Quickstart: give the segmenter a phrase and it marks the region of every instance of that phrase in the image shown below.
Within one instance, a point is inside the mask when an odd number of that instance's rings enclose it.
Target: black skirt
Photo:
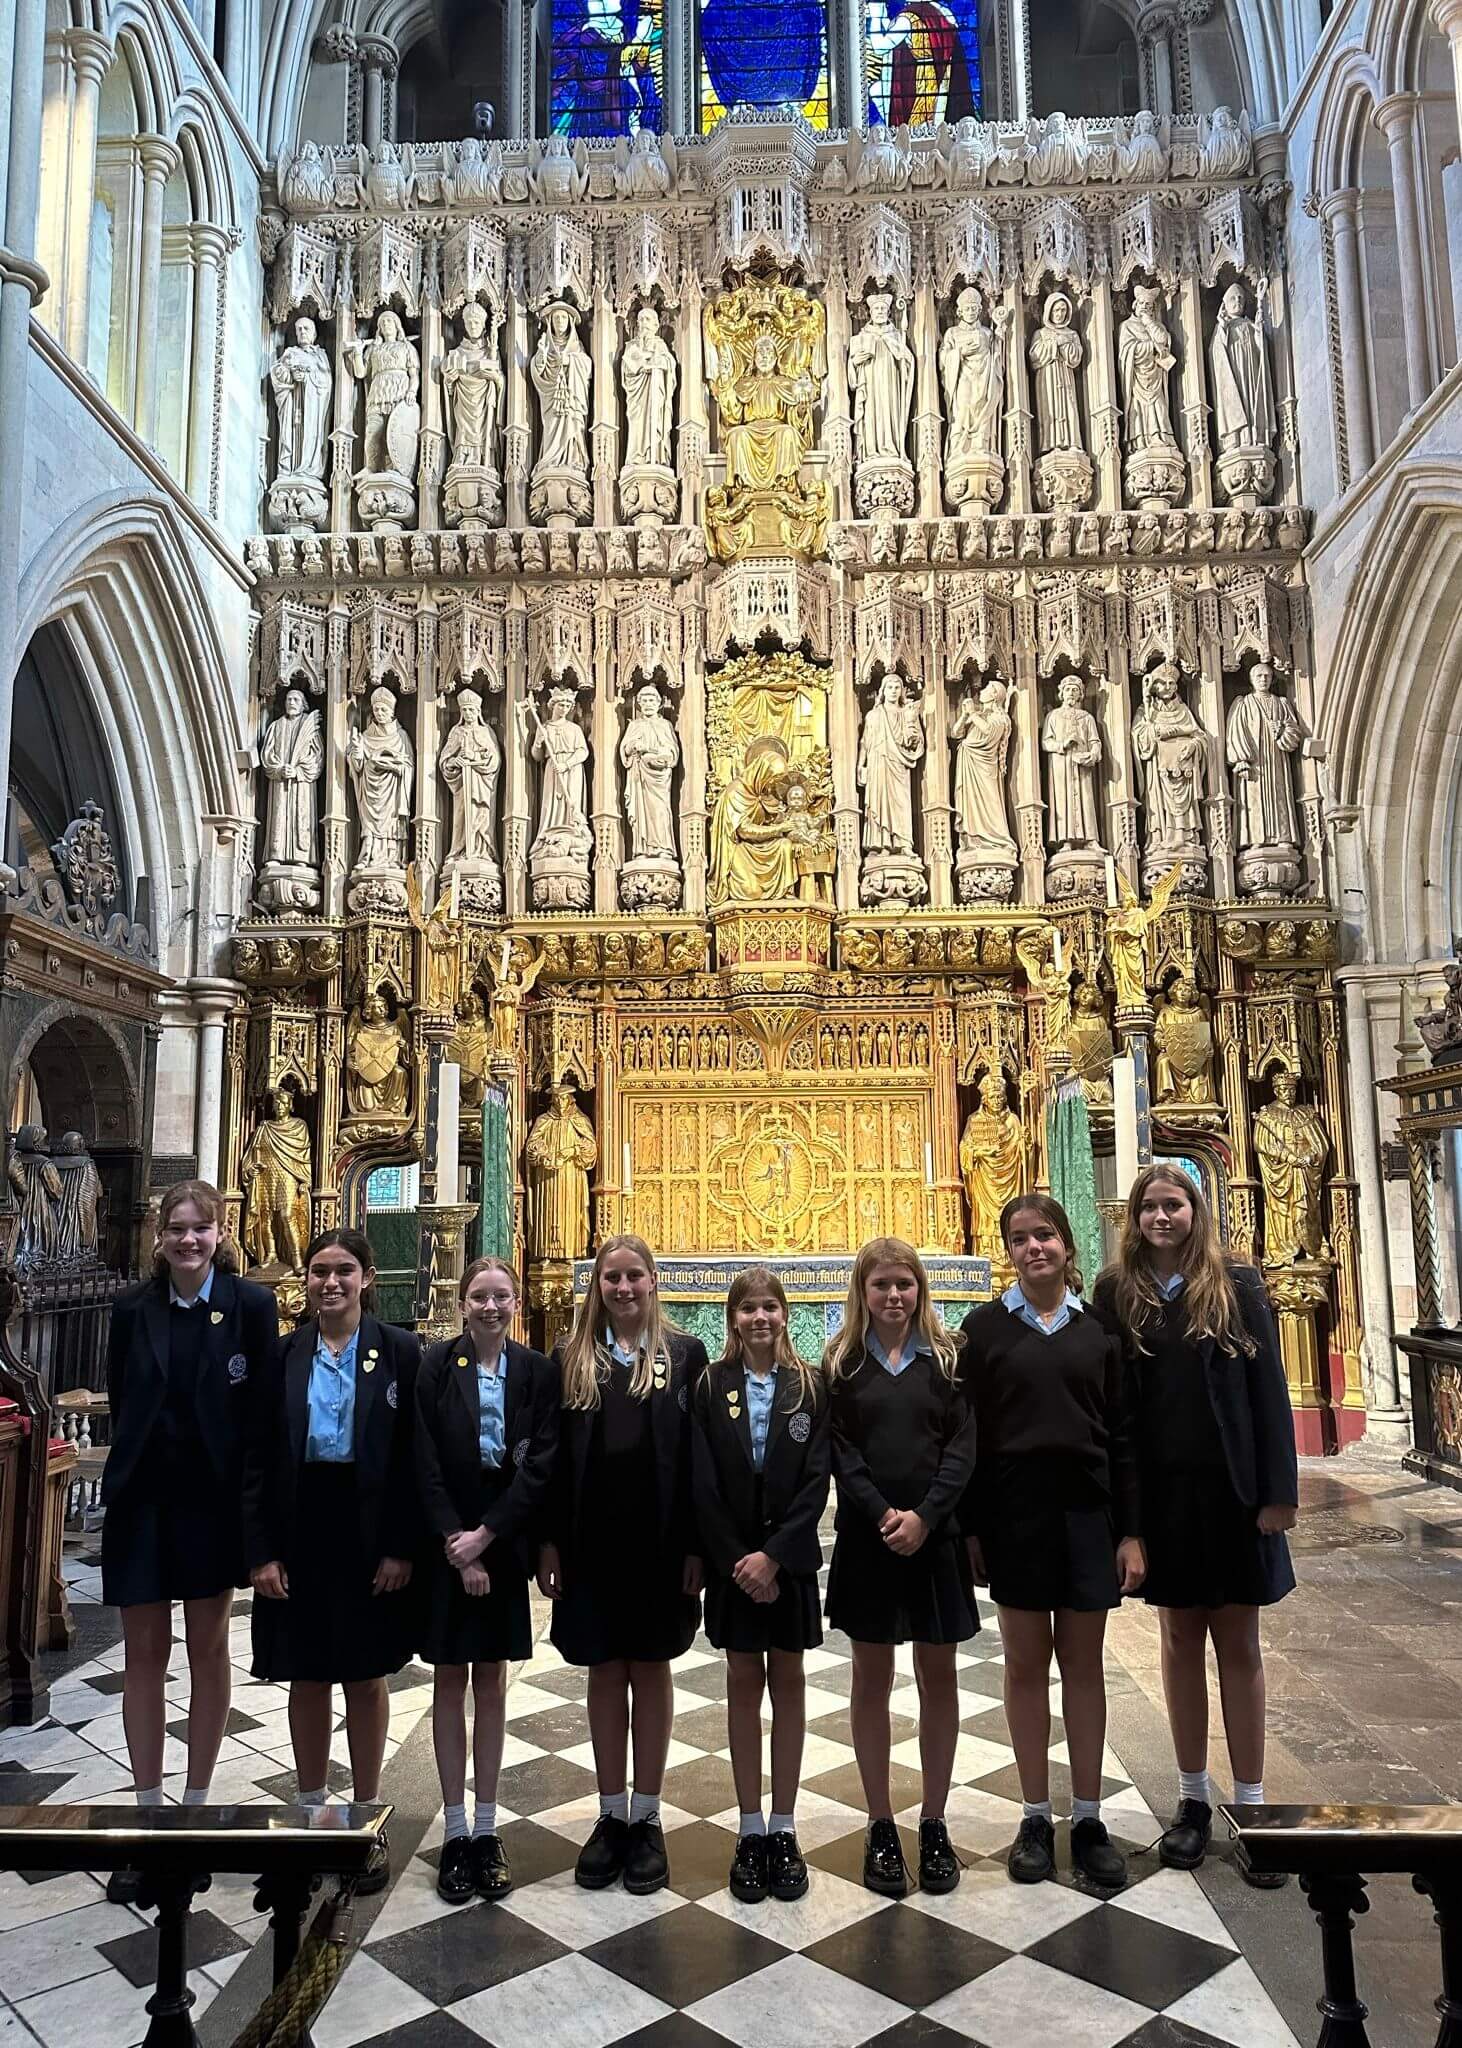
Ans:
[[[240,1504],[221,1499],[219,1483],[200,1445],[196,1455],[170,1456],[165,1445],[141,1465],[119,1499],[109,1505],[102,1524],[102,1598],[117,1607],[154,1603],[211,1599],[226,1590],[245,1585]]]
[[[1257,1528],[1257,1509],[1240,1502],[1225,1469],[1212,1464],[1191,1468],[1148,1465],[1143,1470],[1143,1531],[1149,1570],[1140,1594],[1151,1606],[1212,1609],[1231,1604],[1258,1606],[1275,1604],[1295,1588],[1296,1580],[1285,1535],[1262,1535]]]
[[[992,1598],[997,1605],[1021,1610],[1094,1612],[1116,1608],[1121,1600],[1112,1515],[1093,1491],[1090,1481],[1068,1461],[1034,1456],[995,1457],[977,1467],[975,1480],[980,1538]]]
[[[380,1559],[363,1554],[355,1464],[305,1463],[298,1481],[296,1539],[284,1560],[289,1598],[275,1601],[256,1595],[252,1604],[253,1677],[266,1682],[358,1682],[394,1674],[410,1661],[415,1627],[413,1587],[392,1594],[372,1595],[371,1587]]]
[[[528,1582],[512,1544],[494,1541],[479,1560],[489,1577],[489,1593],[478,1597],[465,1593],[461,1573],[449,1563],[436,1538],[426,1563],[418,1566],[420,1631],[417,1655],[430,1665],[466,1665],[479,1662],[522,1661],[532,1654],[532,1631]],[[484,1510],[511,1482],[512,1468],[483,1472]]]
[[[818,1587],[815,1575],[794,1575],[782,1570],[778,1576],[778,1597],[770,1603],[756,1603],[731,1580],[714,1573],[707,1578],[704,1600],[704,1631],[713,1648],[725,1651],[760,1653],[773,1649],[796,1654],[819,1646],[823,1637]]]
[[[965,1540],[955,1533],[934,1532],[911,1558],[901,1558],[889,1550],[873,1525],[860,1518],[837,1530],[830,1567],[827,1594],[827,1621],[855,1641],[891,1644],[907,1642],[931,1644],[956,1643],[977,1634],[980,1625]]]

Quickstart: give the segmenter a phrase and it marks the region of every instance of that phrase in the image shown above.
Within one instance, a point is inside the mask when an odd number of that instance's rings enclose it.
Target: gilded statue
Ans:
[[[552,1088],[550,1103],[530,1127],[524,1146],[527,1251],[530,1261],[569,1261],[586,1255],[589,1238],[589,1171],[597,1162],[598,1148],[592,1123],[577,1103],[572,1085],[561,1081]]]
[[[518,1054],[518,1023],[521,1004],[534,985],[548,956],[542,951],[535,958],[525,941],[504,939],[499,952],[487,951],[486,964],[493,985],[491,1000],[493,1053],[513,1058]]]
[[[1115,1053],[1114,1041],[1107,1017],[1104,997],[1096,983],[1088,980],[1079,984],[1073,996],[1073,1015],[1067,1041],[1073,1073],[1082,1083],[1089,1107],[1110,1109],[1113,1103],[1112,1070]]]
[[[62,1182],[48,1151],[46,1129],[38,1123],[29,1123],[18,1129],[7,1165],[7,1176],[18,1206],[19,1215],[12,1263],[22,1273],[54,1262],[57,1254],[57,1224]]]
[[[265,1113],[245,1150],[239,1171],[244,1197],[242,1237],[246,1253],[256,1266],[280,1273],[302,1271],[304,1250],[309,1240],[312,1165],[310,1132],[304,1120],[294,1113],[291,1093],[283,1087],[269,1090],[265,1098]]]
[[[831,793],[827,788],[819,789],[816,778],[795,764],[780,779],[776,789],[783,802],[785,830],[792,846],[797,895],[800,902],[831,904],[833,897],[833,880],[836,868],[836,842],[831,821]]]
[[[784,777],[790,765],[787,747],[778,737],[767,735],[750,741],[740,770],[717,796],[711,818],[710,900],[713,904],[787,901],[796,894],[797,852],[787,826]]]
[[[1048,1055],[1066,1050],[1072,1022],[1072,1004],[1069,969],[1058,959],[1057,934],[1053,928],[1044,924],[1033,924],[1021,928],[1016,934],[1015,953],[1025,971],[1029,985],[1042,996],[1044,1011],[1044,1040]]]
[[[456,1025],[447,1043],[445,1057],[460,1068],[460,1100],[462,1108],[475,1113],[481,1110],[492,1047],[492,1037],[482,996],[474,989],[463,993],[456,1007]]]
[[[824,311],[809,293],[787,286],[750,282],[723,295],[706,308],[704,319],[706,377],[716,397],[725,462],[725,483],[708,494],[706,513],[707,534],[719,559],[729,561],[748,555],[818,552],[824,543],[829,504],[825,485],[801,486],[798,473],[814,441],[814,414],[826,372]]]
[[[1175,1104],[1213,1104],[1214,1098],[1212,1067],[1213,1029],[1196,983],[1188,974],[1175,981],[1157,1016],[1154,1037],[1157,1058],[1158,1101]]]
[[[1176,861],[1159,883],[1151,889],[1150,904],[1144,909],[1121,868],[1116,870],[1121,902],[1106,910],[1104,943],[1119,1010],[1139,1010],[1148,1007],[1147,964],[1147,934],[1158,923],[1183,873],[1183,861]]]
[[[347,1025],[345,1090],[347,1113],[354,1118],[376,1120],[405,1118],[409,1075],[407,1039],[399,1019],[392,1017],[380,991],[372,991],[352,1014]]]
[[[980,1107],[968,1117],[959,1145],[959,1163],[969,1207],[971,1254],[988,1258],[997,1266],[1005,1264],[999,1225],[1002,1208],[1025,1184],[1026,1167],[1024,1129],[1019,1115],[1010,1108],[1006,1079],[1001,1069],[989,1069],[982,1078],[979,1090]]]
[[[1273,1100],[1254,1116],[1253,1134],[1264,1197],[1264,1264],[1279,1266],[1326,1256],[1321,1211],[1322,1184],[1330,1147],[1329,1135],[1315,1108],[1297,1103],[1297,1076],[1283,1068],[1272,1077]]]

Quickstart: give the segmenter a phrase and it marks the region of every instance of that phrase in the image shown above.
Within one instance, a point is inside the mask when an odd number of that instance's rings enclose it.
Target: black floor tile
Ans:
[[[187,1957],[189,1968],[197,1968],[247,1951],[249,1945],[213,1913],[205,1910],[191,1912],[188,1923]],[[158,1938],[154,1927],[145,1927],[132,1934],[98,1945],[98,1953],[104,1956],[136,1987],[152,1985],[156,1979]]]
[[[508,1724],[510,1732],[514,1737],[545,1751],[555,1752],[575,1746],[585,1741],[587,1732],[584,1706],[580,1701],[513,1720]],[[675,1734],[680,1737],[680,1725],[677,1720]],[[687,1736],[680,1739],[694,1741],[695,1737]]]
[[[25,1806],[43,1804],[52,1794],[62,1789],[83,1766],[81,1761],[59,1772],[32,1773],[21,1769],[0,1773],[0,1806]]]
[[[438,1918],[370,1945],[369,1956],[438,2006],[446,2006],[558,1959],[569,1952],[564,1945],[509,1912],[478,1904]]]
[[[255,1781],[260,1789],[285,1803],[291,1803],[296,1799],[299,1788],[294,1770],[286,1770],[267,1777],[261,1777]],[[340,1795],[349,1791],[352,1781],[350,1770],[347,1766],[331,1760],[327,1768],[326,1790]],[[266,1769],[269,1761],[261,1756],[260,1762]]]
[[[720,1700],[708,1702],[705,1706],[676,1714],[673,1737],[678,1741],[707,1752],[713,1752],[727,1745],[728,1736],[726,1704]],[[820,1730],[819,1724],[813,1722],[812,1727]]]
[[[1096,1985],[1160,2013],[1234,1960],[1232,1951],[1136,1914],[1105,1906],[1085,1915],[1034,1944],[1027,1952],[1031,1959]]]
[[[370,2048],[481,2048],[482,2036],[447,2013],[437,2012],[421,2017],[389,2032],[371,2037]]]
[[[526,1819],[505,1824],[500,1833],[511,1864],[515,1885],[524,1886],[539,1882],[573,1867],[578,1853],[575,1843],[567,1837]]]
[[[906,2006],[927,2006],[1008,1958],[1008,1951],[929,1913],[896,1908],[871,1915],[805,1949],[806,1957]]]
[[[586,1957],[668,2004],[685,2007],[774,1963],[787,1953],[781,1946],[724,1917],[692,1904],[642,1923],[584,1950]]]
[[[596,1790],[594,1772],[557,1754],[529,1760],[502,1770],[499,1782],[499,1802],[514,1812],[528,1817],[567,1802],[588,1796]]]
[[[261,1725],[259,1721],[237,1708],[231,1708],[224,1730],[225,1736],[234,1737],[255,1730]],[[188,1718],[184,1716],[166,1724],[167,1732],[180,1741],[186,1742],[189,1728]]]
[[[664,2016],[647,2027],[621,2037],[615,2042],[615,2048],[726,2048],[725,2037],[707,2028],[684,2012],[676,2011]]]
[[[85,1683],[98,1693],[107,1696],[121,1694],[125,1684],[125,1674],[121,1671],[88,1678]]]
[[[858,1811],[863,1810],[864,1796],[856,1762],[851,1761],[828,1772],[804,1780],[805,1788]],[[918,1770],[896,1764],[890,1770],[890,1786],[893,1810],[898,1813],[922,1797],[922,1779]]]
[[[666,1803],[703,1817],[727,1810],[736,1803],[730,1763],[713,1755],[678,1764],[666,1772],[662,1794]]]
[[[677,1689],[695,1693],[710,1701],[724,1700],[726,1689],[726,1670],[724,1659],[718,1657],[717,1661],[685,1670],[675,1669],[674,1682]]]
[[[968,2038],[941,2025],[922,2013],[915,2014],[873,2038],[863,2048],[969,2048]]]
[[[849,1711],[842,1709],[809,1722],[807,1732],[820,1738],[840,1742],[852,1748],[852,1737]],[[897,1713],[890,1713],[891,1744],[895,1745],[918,1735],[918,1723],[916,1718]]]
[[[1169,2017],[1160,2016],[1155,2018],[1128,2039],[1122,2048],[1224,2048],[1224,2044],[1215,2037],[1187,2026]],[[876,2048],[876,2044],[870,2044],[870,2048]]]
[[[561,1670],[551,1670],[534,1674],[531,1682],[536,1690],[542,1690],[568,1700],[584,1702],[587,1692],[587,1672],[578,1667],[567,1667]],[[685,1682],[678,1671],[675,1676],[676,1685]]]
[[[970,1666],[958,1668],[956,1673],[957,1685],[961,1690],[978,1693],[996,1700],[1003,1698],[1003,1665],[996,1663],[978,1663]]]

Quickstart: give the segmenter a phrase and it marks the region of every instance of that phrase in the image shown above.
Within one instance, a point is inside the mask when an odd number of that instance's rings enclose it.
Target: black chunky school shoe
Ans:
[[[513,1889],[513,1878],[505,1847],[500,1836],[492,1834],[472,1838],[470,1845],[470,1871],[476,1895],[486,1900],[500,1899]]]
[[[729,1887],[734,1897],[746,1903],[758,1903],[766,1898],[768,1887],[767,1837],[763,1834],[748,1834],[738,1839],[729,1878]]]
[[[780,1830],[766,1837],[767,1886],[772,1896],[779,1901],[793,1901],[806,1895],[809,1888],[808,1871],[794,1832]]]
[[[647,1894],[664,1887],[669,1880],[669,1868],[663,1833],[658,1818],[648,1818],[630,1824],[624,1864],[624,1884],[627,1891],[634,1894]]]
[[[872,1821],[867,1831],[863,1879],[865,1888],[888,1897],[904,1897],[909,1890],[910,1880],[896,1826],[890,1818]]]
[[[475,1896],[472,1867],[471,1846],[468,1836],[463,1835],[444,1842],[439,1859],[437,1885],[438,1895],[451,1904],[464,1904]]]
[[[629,1829],[627,1822],[613,1815],[602,1815],[580,1852],[575,1868],[576,1884],[589,1889],[604,1889],[618,1881],[625,1867]]]
[[[1105,1825],[1098,1819],[1087,1818],[1075,1823],[1071,1830],[1072,1865],[1094,1885],[1107,1890],[1117,1890],[1126,1886],[1128,1875],[1126,1859],[1112,1843]]]
[[[1168,1867],[1183,1870],[1193,1870],[1203,1862],[1210,1841],[1212,1826],[1212,1807],[1206,1802],[1187,1798],[1180,1800],[1172,1822],[1160,1838],[1158,1849],[1160,1863]]]
[[[961,1865],[949,1837],[944,1818],[922,1819],[919,1826],[919,1884],[921,1890],[935,1894],[949,1893],[958,1886],[961,1874]]]
[[[1033,1884],[1048,1880],[1055,1875],[1055,1836],[1052,1822],[1040,1814],[1023,1817],[1017,1837],[1007,1857],[1007,1870],[1013,1881],[1024,1884]]]

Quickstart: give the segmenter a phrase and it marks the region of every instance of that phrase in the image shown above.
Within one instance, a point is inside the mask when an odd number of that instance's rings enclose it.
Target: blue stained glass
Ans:
[[[865,78],[869,94],[868,117],[890,127],[952,122],[980,113],[981,89],[978,0],[867,0],[865,19]]]
[[[662,125],[663,77],[662,0],[555,0],[553,15],[550,118],[553,132],[572,137],[624,136],[643,127],[658,133]]]
[[[815,129],[829,127],[829,98],[825,9],[821,0],[703,0],[700,12],[701,131],[706,133],[738,102],[764,109],[789,104],[801,111]]]

